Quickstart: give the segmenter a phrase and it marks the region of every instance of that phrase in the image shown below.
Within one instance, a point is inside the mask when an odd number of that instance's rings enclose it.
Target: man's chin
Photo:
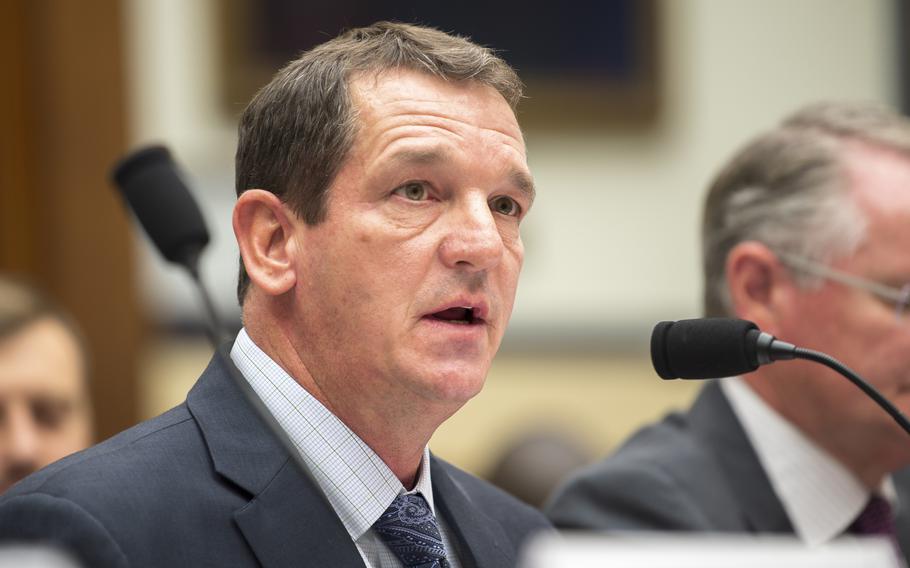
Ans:
[[[486,379],[486,370],[473,369],[468,372],[463,366],[455,366],[454,368],[444,369],[440,368],[428,369],[421,373],[412,376],[412,382],[415,391],[419,391],[420,395],[429,402],[434,402],[459,407],[467,402],[481,391]]]

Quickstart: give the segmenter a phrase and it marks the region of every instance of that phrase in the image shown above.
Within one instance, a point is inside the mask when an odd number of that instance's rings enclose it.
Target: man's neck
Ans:
[[[244,325],[252,341],[290,376],[358,436],[379,456],[406,488],[411,489],[415,484],[424,449],[438,426],[453,412],[404,397],[393,398],[382,389],[372,389],[367,386],[357,389],[348,388],[324,374],[314,373],[299,352],[276,326],[259,326],[247,320]]]
[[[857,439],[848,432],[846,434],[830,431],[821,420],[814,419],[816,412],[829,412],[825,409],[811,409],[799,404],[794,404],[792,399],[797,398],[787,393],[782,393],[774,387],[777,381],[787,381],[790,377],[772,373],[770,369],[764,368],[743,377],[745,383],[768,405],[853,474],[866,487],[871,491],[877,490],[891,470],[881,463],[881,453],[875,440]]]

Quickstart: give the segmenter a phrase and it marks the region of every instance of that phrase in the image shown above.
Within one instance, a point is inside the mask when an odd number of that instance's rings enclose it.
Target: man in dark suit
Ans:
[[[514,110],[522,89],[515,72],[485,48],[429,28],[382,23],[345,33],[292,61],[253,99],[241,118],[236,168],[238,199],[232,219],[242,259],[239,293],[245,326],[234,343],[230,358],[298,450],[311,476],[304,475],[263,425],[228,375],[227,362],[215,357],[181,406],[27,478],[0,501],[0,534],[6,539],[44,540],[59,544],[91,566],[511,566],[526,537],[549,525],[541,514],[428,453],[427,443],[437,427],[480,390],[510,315],[523,255],[519,224],[532,205],[534,188]]]
[[[717,177],[706,200],[703,229],[706,315],[744,318],[783,340],[833,354],[869,380],[904,412],[910,411],[910,254],[910,122],[884,109],[834,103],[809,106],[746,146]],[[823,543],[846,533],[880,533],[909,539],[910,474],[901,470],[910,464],[910,437],[882,410],[846,380],[820,365],[804,361],[764,366],[749,375],[706,385],[687,414],[675,414],[637,433],[612,456],[572,478],[550,501],[547,513],[557,526],[574,528],[794,533],[808,543]]]

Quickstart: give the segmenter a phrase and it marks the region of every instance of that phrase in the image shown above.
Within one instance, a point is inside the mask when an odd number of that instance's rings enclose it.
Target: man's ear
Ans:
[[[765,245],[756,241],[745,241],[734,246],[728,254],[726,262],[726,278],[733,310],[737,317],[752,321],[764,331],[774,334],[780,323],[780,316],[787,313],[787,305],[794,300],[795,286],[788,272],[774,253]]]
[[[296,274],[294,264],[294,232],[296,217],[281,201],[275,194],[261,189],[251,189],[243,192],[239,197],[234,208],[232,221],[235,234],[246,271],[252,283],[259,289],[269,295],[280,295],[290,290],[296,284]]]

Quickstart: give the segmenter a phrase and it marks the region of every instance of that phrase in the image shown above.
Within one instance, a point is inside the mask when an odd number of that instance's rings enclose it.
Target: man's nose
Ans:
[[[499,263],[503,255],[504,244],[494,216],[485,198],[475,197],[458,204],[452,212],[447,234],[440,247],[440,256],[447,267],[475,272],[491,269]]]
[[[7,461],[14,466],[25,468],[34,468],[37,463],[40,452],[40,433],[30,410],[23,406],[15,405],[7,409],[5,420],[6,446]]]

